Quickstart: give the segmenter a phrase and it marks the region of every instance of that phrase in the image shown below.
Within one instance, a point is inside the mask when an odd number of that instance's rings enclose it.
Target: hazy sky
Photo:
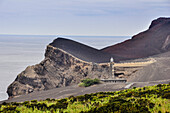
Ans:
[[[112,36],[130,36],[147,29],[153,19],[160,17],[170,17],[170,0],[0,0],[0,34],[22,34],[35,35],[33,34],[40,35],[96,35],[103,36],[107,35]]]

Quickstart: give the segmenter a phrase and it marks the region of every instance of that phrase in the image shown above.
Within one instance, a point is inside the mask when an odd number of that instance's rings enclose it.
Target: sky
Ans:
[[[30,35],[79,35],[84,36],[82,35],[89,36],[131,36],[136,34],[149,28],[149,26],[152,20],[161,17],[170,17],[170,0],[0,0],[0,34],[7,34]]]

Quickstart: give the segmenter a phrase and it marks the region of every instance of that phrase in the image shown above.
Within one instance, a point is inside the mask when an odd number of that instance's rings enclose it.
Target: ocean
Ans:
[[[99,49],[101,49],[105,47],[119,43],[130,38],[130,36],[68,36],[48,35],[0,35],[0,102],[1,100],[5,100],[9,97],[8,96],[6,92],[7,91],[7,87],[13,82],[19,73],[20,73],[28,66],[37,64],[44,59],[44,55],[46,47],[48,44],[58,37],[62,37],[74,40],[90,46]]]

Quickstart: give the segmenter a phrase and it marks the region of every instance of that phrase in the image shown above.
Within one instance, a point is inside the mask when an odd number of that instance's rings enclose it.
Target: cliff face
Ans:
[[[59,38],[55,40],[50,44],[47,47],[45,55],[45,59],[39,64],[32,66],[27,67],[24,71],[19,74],[14,82],[8,87],[7,92],[10,98],[13,97],[37,91],[43,90],[54,89],[52,88],[62,87],[79,83],[81,79],[88,78],[96,78],[103,79],[109,77],[109,66],[107,63],[103,64],[96,64],[98,63],[109,62],[110,58],[112,57],[117,61],[129,59],[141,58],[157,54],[166,52],[170,50],[170,18],[160,18],[153,21],[148,30],[147,30],[132,37],[132,39],[126,41],[100,50],[95,49],[80,43],[76,42],[66,39]],[[129,67],[125,68],[116,68],[116,75],[120,78],[126,78],[136,72],[138,68],[129,69]]]
[[[150,56],[166,52],[170,50],[170,18],[159,18],[153,21],[152,22],[149,28],[149,29],[134,36],[130,39],[118,44],[102,49],[103,52],[105,52],[119,56],[124,57],[121,60],[131,59],[147,57]]]
[[[46,51],[45,55],[45,59],[39,64],[32,66],[27,67],[24,71],[19,74],[16,79],[8,88],[7,92],[10,98],[13,97],[21,95],[30,93],[35,91],[46,90],[59,87],[62,87],[79,83],[81,79],[86,78],[108,78],[109,71],[109,67],[106,63],[106,65],[100,65],[88,62],[83,61],[77,58],[61,49],[48,45]]]

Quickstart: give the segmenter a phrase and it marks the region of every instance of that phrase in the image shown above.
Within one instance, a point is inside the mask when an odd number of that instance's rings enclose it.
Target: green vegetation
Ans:
[[[88,78],[80,81],[82,82],[78,85],[81,87],[88,87],[95,84],[99,84],[100,82],[100,80],[95,78],[96,79],[90,79]]]
[[[19,112],[26,113],[57,113],[114,113],[165,113],[169,113],[170,111],[170,84],[159,84],[159,85],[140,88],[134,88],[120,91],[110,92],[100,92],[91,94],[87,94],[75,97],[73,96],[68,97],[68,98],[56,100],[54,99],[48,99],[41,101],[31,100],[33,101],[26,101],[22,103],[15,103],[17,102],[9,103],[4,103],[0,105],[0,112],[5,113],[21,113]]]

